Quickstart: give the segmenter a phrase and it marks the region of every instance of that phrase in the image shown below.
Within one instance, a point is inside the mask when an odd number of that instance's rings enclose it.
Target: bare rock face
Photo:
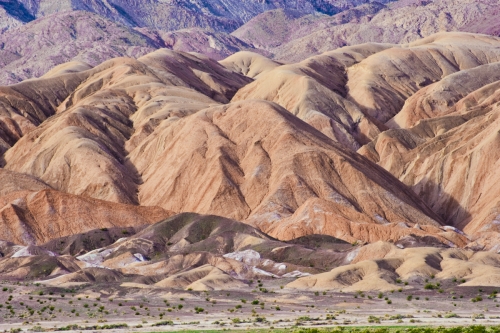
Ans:
[[[122,56],[140,56],[148,53],[158,48],[152,41],[143,35],[131,29],[105,19],[97,15],[82,11],[78,12],[65,12],[42,19],[34,21],[0,35],[0,45],[3,45],[0,52],[3,63],[1,71],[0,80],[3,84],[12,84],[28,78],[39,77],[55,66],[71,60],[81,61],[92,65],[96,65],[110,58]]]
[[[247,0],[239,1],[189,1],[185,0],[171,1],[155,0],[151,1],[109,0],[83,0],[79,1],[63,0],[2,0],[0,4],[0,8],[4,10],[7,18],[12,18],[26,22],[49,15],[66,11],[79,10],[93,13],[131,27],[144,27],[169,31],[198,27],[224,32],[231,32],[255,16],[266,11],[280,8],[294,10],[305,13],[312,13],[317,12],[329,15],[358,6],[371,1],[372,0],[324,0],[286,1],[274,0],[264,2]],[[383,0],[382,4],[391,0]]]
[[[410,44],[401,48],[395,48],[376,54],[357,66],[351,67],[348,72],[349,81],[348,85],[349,93],[349,99],[357,104],[365,113],[382,122],[386,122],[400,111],[406,99],[415,93],[420,89],[449,75],[457,72],[500,60],[500,53],[498,47],[500,39],[493,37],[459,33],[448,33],[446,34],[437,34]]]
[[[399,111],[397,115],[386,123],[390,128],[409,128],[415,126],[420,120],[435,118],[449,113],[452,106],[468,95],[483,87],[500,80],[500,76],[499,72],[500,66],[499,62],[493,63],[454,73],[431,85],[420,90],[405,101],[403,108]]]
[[[238,92],[232,101],[255,99],[263,99],[276,102],[332,139],[354,150],[358,149],[387,128],[384,124],[400,111],[406,100],[420,89],[440,80],[451,74],[500,60],[499,38],[461,33],[455,34],[449,33],[434,35],[428,38],[403,46],[387,44],[368,44],[346,47],[309,58],[299,63],[275,67],[267,65],[268,70]],[[237,59],[238,54],[224,61],[237,63],[246,61]]]
[[[228,68],[235,67],[238,72],[233,72],[211,59],[198,55],[159,50],[138,59],[117,58],[90,69],[84,64],[75,62],[59,66],[39,79],[21,83],[6,91],[6,119],[15,119],[19,122],[31,120],[29,129],[12,138],[3,162],[5,169],[30,175],[52,189],[85,197],[121,203],[160,207],[177,212],[187,211],[214,214],[246,221],[280,239],[288,239],[311,234],[326,234],[350,241],[397,240],[414,232],[409,226],[418,223],[429,227],[418,235],[441,234],[441,220],[408,189],[387,173],[351,150],[346,149],[275,103],[245,100],[229,103],[238,90],[253,80],[241,74],[254,71],[259,80],[270,74],[264,67],[280,65],[263,59],[245,65],[246,60],[225,63]],[[324,85],[328,81],[323,70],[331,66],[337,71],[344,64],[356,62],[385,47],[373,46],[367,51],[353,49],[351,55],[334,55],[311,60],[298,67],[296,72],[309,74]],[[17,91],[25,92],[21,99],[32,98],[32,115],[20,112],[19,105],[10,101]],[[327,86],[341,96],[344,79]],[[462,241],[443,236],[440,241],[463,245]],[[61,85],[56,94],[49,89],[53,85]],[[38,102],[37,93],[45,97]]]
[[[258,15],[253,18],[248,22],[230,34],[253,44],[259,48],[278,53],[281,47],[285,48],[285,45],[306,36],[318,30],[350,23],[360,23],[360,21],[367,22],[374,14],[387,7],[380,2],[373,2],[346,9],[339,13],[332,16],[319,13],[310,13],[289,9],[281,9],[271,10]],[[336,47],[345,46],[347,43],[338,38]],[[282,56],[283,58],[293,60],[297,55],[290,54]],[[332,40],[331,37],[325,41],[330,44]],[[369,39],[364,42],[370,42]],[[303,56],[302,53],[297,56]]]
[[[234,103],[230,105],[210,108],[199,112],[167,127],[158,127],[153,135],[131,152],[130,159],[142,176],[143,183],[139,189],[139,201],[146,205],[157,205],[173,211],[193,211],[220,215],[247,221],[275,237],[282,239],[290,239],[306,234],[322,233],[345,239],[348,235],[338,232],[339,222],[350,224],[354,220],[371,230],[388,223],[401,221],[412,223],[419,221],[439,228],[439,221],[406,189],[393,182],[387,174],[367,163],[356,154],[342,148],[274,103],[252,101]],[[362,239],[369,242],[368,236],[364,235]]]
[[[24,245],[44,243],[54,238],[67,236],[98,228],[124,227],[146,225],[154,223],[173,214],[158,207],[142,207],[119,204],[64,193],[48,189],[37,191],[28,191],[16,192],[0,197],[0,216],[2,224],[0,238]]]
[[[279,104],[332,139],[351,149],[356,150],[371,137],[376,135],[380,132],[379,125],[370,116],[366,116],[358,106],[347,98],[347,91],[348,77],[346,73],[349,68],[377,53],[390,48],[392,45],[367,44],[356,47],[349,47],[312,57],[296,64],[278,66],[271,64],[259,65],[258,76],[254,82],[241,89],[232,100],[236,101],[258,99],[268,100]],[[243,67],[239,63],[250,63],[251,59],[246,53],[234,55],[223,62],[228,66],[236,66]],[[252,73],[251,69],[248,73]]]
[[[24,22],[18,18],[11,16],[8,11],[4,8],[0,7],[0,33],[2,33],[6,31],[20,26],[24,24]]]
[[[496,1],[490,0],[479,3],[471,0],[463,1],[443,0],[428,2],[402,1],[354,1],[332,0],[288,1],[268,1],[264,2],[244,1],[189,2],[183,0],[174,2],[113,0],[56,1],[6,0],[0,3],[0,84],[13,84],[29,78],[38,77],[55,66],[71,60],[84,62],[94,66],[113,57],[124,56],[137,58],[158,48],[167,48],[180,51],[202,53],[218,61],[238,51],[249,50],[262,54],[280,62],[297,62],[312,56],[341,47],[375,42],[396,44],[412,42],[422,37],[445,31],[461,31],[498,35],[500,28],[495,19],[500,7]]]
[[[360,149],[359,153],[378,163],[410,187],[438,214],[449,224],[465,231],[476,239],[475,248],[496,248],[495,241],[498,236],[498,208],[496,183],[498,158],[498,121],[499,79],[496,74],[498,63],[493,63],[453,74],[419,91],[408,100],[402,110],[387,124],[395,128],[382,133],[369,144]]]
[[[400,250],[392,244],[380,242],[364,246],[355,245],[324,235],[306,236],[291,242],[281,242],[246,224],[218,216],[183,213],[168,218],[144,228],[106,228],[54,239],[47,243],[37,246],[22,246],[0,240],[0,277],[12,279],[44,278],[42,284],[68,286],[73,283],[126,282],[121,287],[162,288],[204,290],[216,290],[248,287],[248,279],[296,278],[319,275],[341,265],[358,264],[364,260],[391,259],[393,255],[403,256],[407,261],[399,275],[407,274],[409,261],[415,260],[424,261],[426,257],[437,256],[441,253],[461,253],[456,250],[445,251],[446,246],[436,250],[427,248]],[[471,264],[484,258],[490,268],[495,265],[495,256],[482,255],[470,260]]]
[[[282,65],[282,64],[274,61],[262,55],[252,52],[247,51],[243,51],[235,54],[226,58],[220,62],[221,64],[231,71],[239,73],[250,78],[255,79],[260,75],[268,72]]]
[[[98,200],[86,197],[73,195],[53,190],[50,186],[37,179],[25,174],[0,169],[0,181],[2,185],[0,192],[0,239],[23,245],[41,244],[55,238],[68,236],[99,228],[139,226],[153,224],[174,214],[158,207],[144,207],[127,205]]]
[[[47,116],[57,114],[23,137],[5,156],[5,168],[34,175],[58,190],[123,203],[138,203],[136,189],[141,180],[136,167],[127,161],[127,150],[134,148],[164,120],[185,116],[210,105],[228,101],[239,87],[247,83],[249,79],[228,71],[216,62],[207,58],[161,50],[139,60],[125,59],[110,60],[93,69],[30,82],[35,89],[42,89],[54,79],[57,83],[69,81],[65,88],[73,86],[74,90],[70,93],[62,89],[58,91],[61,97],[57,110],[50,103],[43,108]],[[15,117],[25,120],[17,114],[16,106],[9,105]],[[66,176],[61,177],[61,170]]]

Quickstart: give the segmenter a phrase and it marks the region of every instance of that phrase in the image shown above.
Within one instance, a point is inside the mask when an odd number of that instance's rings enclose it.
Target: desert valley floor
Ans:
[[[162,288],[124,287],[114,283],[98,283],[70,288],[47,288],[42,285],[9,283],[3,284],[8,290],[2,294],[3,312],[0,330],[18,328],[39,331],[73,331],[92,330],[148,332],[163,331],[236,329],[281,328],[296,329],[302,327],[345,326],[349,327],[366,326],[427,326],[496,325],[500,324],[500,312],[496,298],[496,291],[492,288],[456,288],[456,284],[446,283],[438,290],[427,290],[424,285],[401,285],[398,289],[386,292],[338,292],[332,291],[310,292],[281,289],[281,285],[291,280],[256,280],[253,286],[245,289],[201,292],[173,290]],[[258,290],[261,284],[268,290],[264,293]]]

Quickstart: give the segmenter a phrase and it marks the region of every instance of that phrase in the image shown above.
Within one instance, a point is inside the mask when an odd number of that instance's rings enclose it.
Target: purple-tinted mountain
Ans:
[[[437,0],[433,1],[413,0],[401,0],[383,5],[374,3],[347,10],[332,16],[320,15],[304,15],[297,17],[286,11],[271,11],[258,15],[234,32],[233,35],[257,47],[262,48],[273,53],[275,59],[283,61],[296,61],[304,59],[312,55],[332,50],[340,47],[370,42],[391,43],[407,43],[438,32],[453,31],[460,31],[496,35],[500,34],[500,24],[498,17],[500,10],[500,3],[495,0],[476,1],[472,0],[455,1],[451,0]]]
[[[178,51],[200,53],[209,57],[215,60],[222,60],[237,52],[245,50],[250,50],[268,55],[268,52],[261,50],[257,50],[251,45],[227,33],[213,32],[205,29],[197,28],[183,29],[181,30],[168,32],[146,28],[136,28],[136,30],[153,40],[156,44],[162,47]]]
[[[170,31],[194,27],[209,28],[215,31],[231,32],[258,14],[275,9],[283,9],[298,10],[305,14],[317,12],[331,15],[374,0],[268,0],[264,1],[246,0],[231,1],[215,0],[197,0],[193,1],[181,0],[77,0],[0,0],[0,6],[5,8],[13,17],[20,17],[23,22],[64,11],[79,10],[88,11],[132,27],[147,27],[161,30]],[[378,2],[386,3],[393,0],[379,0]]]
[[[0,35],[0,83],[5,84],[12,84],[28,78],[39,77],[56,65],[72,60],[76,60],[95,65],[109,58],[124,56],[136,57],[149,53],[158,47],[152,40],[135,31],[88,12],[79,11],[53,15],[44,19],[34,21]]]
[[[497,19],[500,9],[500,4],[495,0],[474,1],[466,0],[458,2],[451,0],[424,1],[420,0],[381,1],[361,0],[270,0],[265,2],[249,0],[242,1],[132,0],[50,0],[0,0],[0,84],[13,84],[22,80],[40,76],[58,64],[74,60],[86,63],[93,66],[113,57],[139,57],[159,48],[167,48],[180,51],[200,53],[218,61],[238,51],[250,50],[282,62],[293,62],[302,60],[310,56],[345,46],[374,42],[395,44],[406,43],[442,31],[460,31],[498,35],[500,31],[500,24]]]
[[[163,47],[176,50],[202,53],[216,59],[221,59],[235,52],[252,49],[253,47],[228,34],[222,33],[214,33],[198,29],[167,33],[147,29],[137,30],[111,21],[93,13],[82,11],[75,11],[55,14],[42,18],[8,31],[0,35],[0,83],[4,85],[16,83],[28,78],[39,77],[55,66],[70,61],[80,61],[94,66],[108,59],[123,56],[136,58]]]

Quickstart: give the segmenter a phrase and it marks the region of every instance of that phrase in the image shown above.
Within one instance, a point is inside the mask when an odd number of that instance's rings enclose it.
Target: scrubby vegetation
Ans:
[[[299,333],[496,333],[500,332],[500,326],[493,327],[489,327],[478,325],[463,327],[386,327],[368,328],[366,327],[358,328],[341,327],[337,328],[302,328],[294,332]]]

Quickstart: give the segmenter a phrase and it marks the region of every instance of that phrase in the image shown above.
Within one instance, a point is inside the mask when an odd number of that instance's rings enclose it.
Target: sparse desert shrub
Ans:
[[[424,289],[428,290],[432,290],[440,288],[438,286],[431,283],[426,283],[424,287]]]
[[[445,314],[444,318],[460,318],[460,316],[455,313],[447,313],[449,314]]]
[[[170,320],[164,320],[166,321],[161,321],[151,325],[151,326],[155,326],[155,327],[159,326],[163,326],[174,325],[174,322]]]

